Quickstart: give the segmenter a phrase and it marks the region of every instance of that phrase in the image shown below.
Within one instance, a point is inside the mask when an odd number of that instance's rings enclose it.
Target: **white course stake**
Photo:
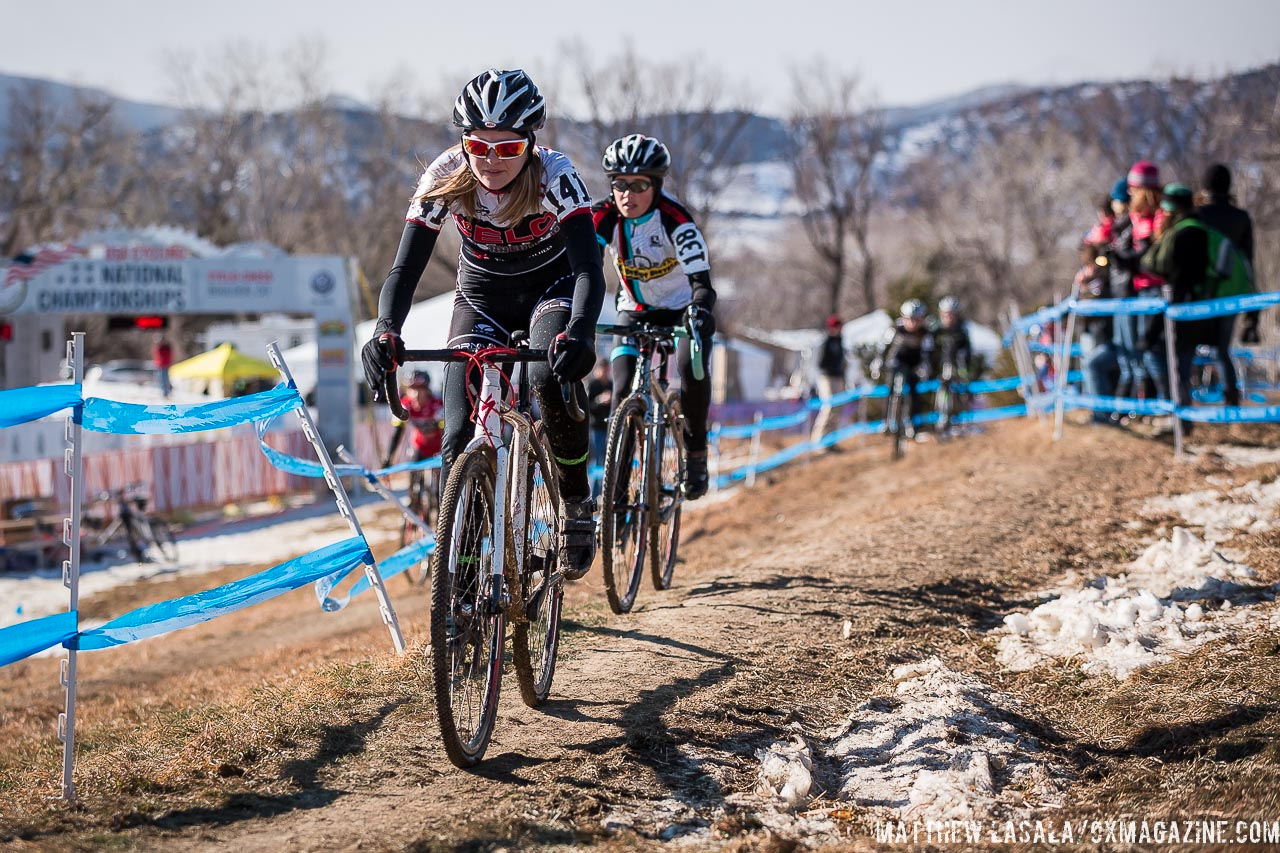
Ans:
[[[1176,411],[1182,403],[1181,397],[1180,374],[1176,353],[1176,323],[1170,319],[1166,308],[1163,317],[1166,345],[1166,373],[1170,396],[1174,408],[1173,427],[1175,450],[1175,458],[1183,460],[1183,427]],[[1167,306],[1172,304],[1173,291],[1171,285],[1162,285],[1162,296]],[[1190,399],[1185,404],[1190,406]]]
[[[1071,351],[1074,343],[1076,320],[1076,314],[1074,310],[1067,310],[1065,334],[1057,354],[1057,363],[1055,369],[1055,402],[1054,441],[1062,439],[1065,408],[1065,399],[1071,363]]]
[[[71,482],[69,517],[64,520],[63,540],[69,549],[69,558],[63,562],[63,582],[69,591],[69,612],[76,613],[78,609],[81,544],[80,530],[84,488],[81,420],[82,404],[77,404],[67,419],[64,434],[68,445],[64,454],[64,469]],[[62,795],[63,801],[74,802],[76,797],[73,779],[76,695],[77,648],[68,648],[66,657],[60,662],[60,685],[65,689],[65,706],[58,718],[57,735],[64,745]],[[84,332],[74,332],[67,346],[68,363],[72,366],[73,382],[82,385],[84,377]]]
[[[346,491],[336,473],[328,451],[319,437],[307,407],[303,405],[294,410],[302,423],[304,434],[313,447],[324,470],[324,479],[335,497],[339,510],[355,534],[361,538],[365,538]],[[365,565],[365,573],[379,600],[382,619],[388,627],[396,651],[403,654],[406,650],[406,644],[396,615],[375,561]],[[267,349],[272,362],[290,388],[297,388],[291,373],[282,356],[277,342],[272,342]]]

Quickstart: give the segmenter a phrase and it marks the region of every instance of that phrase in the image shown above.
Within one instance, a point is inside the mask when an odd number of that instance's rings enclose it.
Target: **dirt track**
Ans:
[[[542,710],[525,709],[509,676],[489,757],[476,773],[453,769],[437,746],[431,705],[412,661],[395,660],[370,600],[337,615],[320,615],[308,590],[165,639],[86,657],[82,669],[86,748],[83,810],[66,814],[23,806],[15,826],[0,812],[0,837],[19,849],[119,848],[182,850],[423,850],[575,845],[634,850],[694,832],[698,848],[788,849],[788,833],[762,827],[755,787],[758,750],[801,729],[819,732],[866,699],[892,693],[891,668],[933,655],[1031,703],[1039,714],[1035,730],[1072,775],[1065,813],[1091,814],[1120,807],[1276,816],[1280,760],[1277,651],[1262,644],[1247,654],[1251,683],[1240,686],[1227,674],[1207,685],[1197,680],[1213,650],[1145,673],[1132,683],[1082,677],[1067,664],[1016,675],[999,671],[989,634],[1006,613],[1035,606],[1034,592],[1068,569],[1095,570],[1131,559],[1137,505],[1146,496],[1191,490],[1220,465],[1172,465],[1169,447],[1118,431],[1075,429],[1056,447],[1036,425],[1017,421],[952,445],[921,444],[895,465],[879,442],[786,469],[752,490],[689,515],[674,588],[662,594],[643,588],[634,615],[615,618],[605,607],[598,568],[572,591],[553,700]],[[150,715],[233,700],[287,717],[300,684],[322,684],[337,673],[351,682],[339,695],[323,698],[338,712],[313,731],[302,726],[271,755],[237,746],[237,732],[219,732],[210,772],[184,767],[180,743],[145,731]],[[0,728],[53,714],[51,661],[35,661],[0,670]],[[166,745],[175,753],[155,760],[177,776],[113,782],[111,770],[138,750]],[[810,844],[872,845],[857,811]],[[422,635],[423,602],[400,582],[391,585],[408,633]],[[1259,571],[1278,580],[1273,538],[1255,537]],[[819,767],[817,812],[838,805]],[[57,768],[47,747],[38,758],[51,780]],[[111,613],[134,591],[94,605]],[[182,581],[150,592],[159,597],[184,592]]]

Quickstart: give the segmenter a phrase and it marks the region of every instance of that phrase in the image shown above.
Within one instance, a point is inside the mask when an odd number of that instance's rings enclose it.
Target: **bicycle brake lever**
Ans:
[[[570,418],[576,422],[583,422],[586,418],[586,414],[578,399],[578,391],[579,383],[561,383],[561,390]]]
[[[402,402],[398,393],[398,383],[396,377],[396,371],[387,371],[384,381],[383,393],[386,397],[387,404],[393,414],[401,421],[407,421],[409,417],[408,413]]]

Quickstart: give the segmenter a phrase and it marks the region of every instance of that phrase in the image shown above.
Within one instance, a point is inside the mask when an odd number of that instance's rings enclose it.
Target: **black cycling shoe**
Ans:
[[[561,506],[560,535],[560,556],[564,577],[569,580],[578,580],[588,573],[593,561],[596,547],[595,503],[590,497],[579,500],[564,500]]]
[[[709,481],[707,466],[707,454],[705,450],[700,452],[690,451],[687,456],[685,477],[682,486],[683,494],[688,501],[696,500],[705,495],[708,489]]]

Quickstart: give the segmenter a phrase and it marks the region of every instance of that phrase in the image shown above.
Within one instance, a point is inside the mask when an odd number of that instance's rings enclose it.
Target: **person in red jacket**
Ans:
[[[152,357],[153,363],[157,370],[157,376],[160,389],[164,397],[168,398],[171,394],[172,389],[169,372],[174,360],[172,347],[165,337],[161,336],[156,339],[152,349]]]

